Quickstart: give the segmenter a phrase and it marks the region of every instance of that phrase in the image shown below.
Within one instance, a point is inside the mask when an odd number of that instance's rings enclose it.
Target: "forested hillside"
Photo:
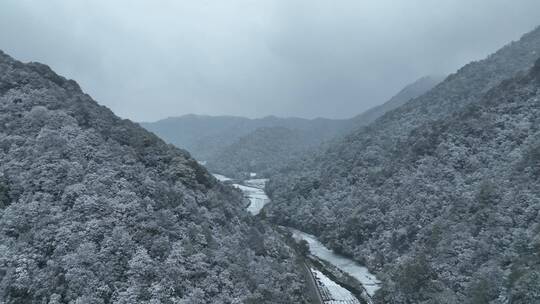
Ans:
[[[208,157],[206,165],[210,170],[232,177],[241,177],[253,172],[265,177],[284,169],[292,162],[314,153],[356,129],[369,124],[388,111],[396,108],[410,100],[425,93],[442,81],[441,77],[431,76],[426,76],[407,86],[386,102],[350,119],[329,123],[330,130],[323,131],[324,126],[316,125],[307,128],[299,129],[281,127],[267,128],[260,128],[238,139],[230,145],[222,147]],[[342,126],[337,128],[339,122]]]
[[[84,94],[75,82],[59,76],[46,66],[38,63],[23,64],[0,52],[0,303],[278,303],[303,303],[303,280],[298,276],[293,253],[268,226],[255,222],[244,210],[245,203],[240,192],[219,183],[187,153],[164,143],[154,135],[128,120],[122,120]]]
[[[348,120],[336,120],[319,118],[315,119],[289,118],[280,118],[272,116],[256,119],[228,116],[213,116],[185,115],[185,116],[169,118],[151,123],[141,123],[142,126],[158,135],[166,141],[180,148],[188,150],[196,159],[203,161],[214,158],[227,147],[236,143],[244,137],[261,128],[286,128],[294,132],[302,133],[309,137],[316,137],[322,140],[331,138],[343,132],[349,125]]]
[[[314,148],[319,142],[317,139],[311,138],[303,132],[282,127],[276,127],[272,128],[260,128],[241,138],[235,143],[222,149],[222,151],[209,158],[206,166],[213,172],[217,172],[232,177],[241,177],[249,176],[250,173],[255,173],[259,176],[267,176],[272,169],[279,166],[283,166],[295,157],[299,157],[301,153],[310,148]]]
[[[443,81],[445,77],[441,76],[425,76],[408,85],[386,102],[383,104],[372,108],[352,118],[352,125],[356,128],[368,125],[386,113],[401,106],[410,100],[418,97],[424,94],[433,88],[438,84]]]
[[[468,64],[429,92],[386,114],[372,124],[347,137],[324,152],[291,166],[287,172],[273,177],[266,187],[273,201],[266,209],[266,214],[278,223],[295,226],[318,235],[325,243],[378,271],[385,284],[376,299],[382,303],[540,303],[539,235],[540,197],[538,177],[540,126],[540,62],[529,72],[540,55],[540,28],[483,60]]]

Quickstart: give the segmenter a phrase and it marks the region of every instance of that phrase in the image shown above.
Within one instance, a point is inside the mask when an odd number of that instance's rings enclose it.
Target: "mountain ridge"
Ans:
[[[133,122],[118,117],[104,106],[99,105],[74,82],[56,74],[46,65],[35,63],[24,64],[0,52],[0,299],[6,303],[229,303],[236,301],[272,303],[306,302],[303,292],[304,280],[295,261],[295,254],[271,227],[261,222],[257,222],[244,210],[245,202],[240,192],[219,182],[187,152],[171,146]]]
[[[540,27],[482,60],[466,65],[427,93],[385,114],[371,124],[354,132],[316,156],[294,164],[287,171],[272,176],[266,187],[273,203],[266,206],[264,212],[277,223],[292,226],[316,234],[330,247],[378,270],[385,283],[378,297],[382,303],[428,303],[432,301],[446,303],[487,303],[497,298],[527,299],[515,303],[531,303],[539,300],[520,286],[534,283],[538,270],[530,270],[516,286],[505,274],[511,271],[499,264],[508,263],[523,270],[532,262],[523,257],[529,255],[526,250],[513,250],[520,238],[499,234],[501,228],[488,219],[500,215],[507,218],[496,219],[507,223],[504,229],[513,229],[521,235],[534,235],[534,231],[520,225],[519,214],[535,208],[536,192],[531,190],[536,180],[522,175],[524,191],[519,183],[506,181],[516,172],[510,165],[522,159],[536,159],[520,149],[535,151],[533,138],[539,122],[533,118],[538,106],[538,87],[531,77],[535,75],[540,45]],[[512,245],[483,249],[490,240],[504,239]],[[521,203],[515,206],[515,214],[506,212],[504,208],[512,208],[512,195]],[[535,247],[533,239],[524,237],[524,241]],[[509,152],[515,162],[504,162]],[[500,108],[490,108],[490,102],[496,101]],[[507,105],[504,98],[515,102]],[[496,286],[490,291],[485,286]],[[509,191],[500,189],[504,185]]]
[[[348,119],[337,120],[322,118],[309,119],[297,118],[281,118],[274,116],[269,116],[257,119],[252,119],[234,116],[213,116],[189,114],[180,117],[164,119],[154,124],[142,124],[148,129],[154,132],[175,145],[194,152],[197,158],[206,162],[206,166],[212,171],[232,177],[245,177],[254,172],[262,176],[266,176],[286,165],[286,163],[318,149],[321,144],[332,141],[356,129],[368,124],[386,112],[429,90],[442,80],[440,76],[425,76],[408,85],[386,102],[363,113]],[[180,132],[187,134],[200,134],[193,137],[193,141],[186,137],[182,138]],[[283,128],[288,128],[289,132],[283,132]],[[261,149],[262,145],[269,149]],[[210,125],[210,130],[204,131]]]
[[[311,131],[314,130],[324,137],[331,137],[335,134],[339,133],[342,128],[346,127],[346,121],[322,118],[308,119],[294,117],[288,118],[281,118],[274,116],[269,116],[253,119],[235,116],[212,116],[189,114],[179,117],[169,118],[152,123],[141,123],[142,126],[159,135],[170,143],[190,151],[197,158],[202,161],[206,160],[217,153],[223,148],[231,144],[259,128],[268,127],[286,127],[293,130]]]

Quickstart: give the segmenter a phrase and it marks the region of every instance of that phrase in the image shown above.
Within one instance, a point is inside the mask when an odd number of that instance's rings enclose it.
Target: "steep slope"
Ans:
[[[510,297],[516,303],[534,303],[539,301],[537,292],[527,290],[527,286],[538,286],[540,274],[529,265],[538,262],[533,258],[539,229],[532,224],[538,220],[538,180],[534,177],[538,134],[538,65],[531,73],[501,84],[504,79],[514,77],[532,66],[540,53],[540,29],[537,29],[482,61],[469,64],[427,93],[386,114],[369,126],[356,132],[323,153],[292,166],[286,174],[274,176],[266,187],[274,203],[268,205],[267,214],[277,222],[298,227],[318,235],[329,245],[380,271],[385,281],[379,300],[383,303],[506,303]]]
[[[154,135],[128,120],[122,120],[83,93],[75,82],[57,75],[46,66],[38,63],[23,64],[0,52],[0,303],[280,303],[303,302],[303,282],[296,273],[293,253],[268,226],[255,222],[243,209],[244,204],[240,192],[221,184],[185,152],[168,145]]]
[[[254,119],[250,119],[241,117],[223,116],[210,116],[186,115],[179,117],[166,119],[151,123],[141,123],[142,126],[158,135],[166,141],[178,147],[189,150],[197,160],[207,160],[213,157],[222,151],[222,149],[236,142],[241,138],[260,128],[269,128],[278,127],[287,128],[293,131],[298,131],[316,134],[322,138],[331,138],[337,134],[349,124],[344,120],[321,119],[281,118],[270,116],[264,118]]]
[[[356,127],[364,126],[368,125],[386,113],[401,106],[410,100],[418,97],[433,89],[438,84],[443,81],[445,77],[441,76],[425,76],[408,85],[389,100],[383,104],[370,109],[363,113],[352,118],[353,124]]]
[[[208,159],[206,166],[213,172],[217,172],[232,177],[241,177],[252,173],[256,173],[260,176],[267,176],[274,167],[282,166],[295,157],[298,157],[309,148],[313,148],[319,143],[318,139],[311,138],[306,132],[296,131],[281,127],[275,127],[271,128],[260,128],[241,138],[235,143],[225,148],[219,153]]]

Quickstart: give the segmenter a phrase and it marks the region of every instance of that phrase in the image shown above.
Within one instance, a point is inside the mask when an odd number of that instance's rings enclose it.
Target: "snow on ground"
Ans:
[[[244,194],[251,202],[247,209],[252,215],[257,215],[260,211],[270,200],[263,190],[258,188],[237,184],[233,184],[233,186],[241,190]]]
[[[244,183],[247,186],[257,188],[263,190],[264,190],[266,183],[269,180],[267,179],[251,179],[244,181]]]
[[[230,181],[232,179],[225,176],[218,174],[212,174],[215,178],[222,182],[226,181]]]
[[[335,253],[317,240],[315,236],[303,232],[295,229],[291,229],[293,236],[296,240],[305,240],[309,245],[311,253],[321,259],[331,263],[340,269],[358,280],[364,287],[369,295],[371,296],[379,289],[380,281],[372,274],[371,274],[367,268],[362,266],[350,259]]]
[[[351,260],[333,253],[323,245],[313,236],[291,228],[295,240],[304,239],[309,243],[311,253],[318,257],[331,263],[342,270],[348,273],[360,281],[371,296],[378,288],[379,281],[365,268]],[[337,284],[321,272],[315,269],[312,269],[313,274],[317,281],[324,299],[324,304],[354,304],[359,303],[351,292]],[[251,202],[247,209],[252,215],[257,215],[260,211],[270,200],[264,191],[265,186],[268,179],[251,179],[243,181],[245,185],[237,184],[232,185],[241,190],[244,194]],[[212,174],[220,181],[229,181],[233,179],[217,174]]]
[[[352,293],[346,289],[342,287],[333,281],[321,272],[316,269],[312,268],[311,270],[316,280],[319,287],[324,304],[358,304],[360,303]]]
[[[243,182],[247,185],[233,184],[233,186],[241,190],[244,194],[250,201],[250,205],[248,206],[247,211],[254,215],[258,215],[260,211],[270,200],[264,191],[264,189],[267,179],[251,179]],[[231,181],[232,179],[222,175],[218,174],[212,174],[215,178],[222,182],[227,181]]]

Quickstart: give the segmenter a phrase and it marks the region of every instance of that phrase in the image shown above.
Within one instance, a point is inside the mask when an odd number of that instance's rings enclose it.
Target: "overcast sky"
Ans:
[[[85,0],[1,0],[0,5],[0,48],[17,59],[24,61],[38,61],[49,65],[57,72],[76,81],[100,103],[109,107],[120,116],[138,121],[150,121],[189,113],[257,117],[269,115],[286,116],[343,118],[352,116],[385,101],[405,85],[424,75],[450,73],[470,61],[482,58],[540,24],[540,0],[244,0]]]

